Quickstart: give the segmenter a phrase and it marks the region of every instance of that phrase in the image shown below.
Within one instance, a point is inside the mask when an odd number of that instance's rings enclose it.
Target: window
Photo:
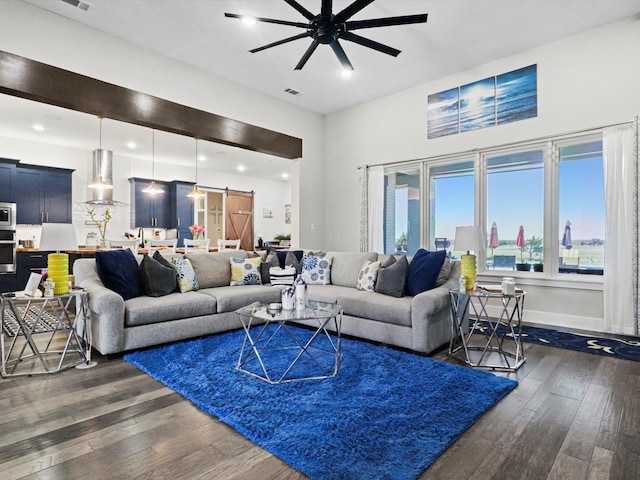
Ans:
[[[385,174],[385,253],[404,253],[412,255],[421,247],[433,250],[446,249],[456,258],[463,252],[453,252],[456,226],[483,225],[487,234],[487,248],[477,252],[479,271],[504,275],[509,271],[521,270],[532,276],[565,276],[569,274],[602,274],[604,270],[605,218],[602,133],[591,133],[485,150],[462,155],[424,160],[422,164],[388,169]],[[420,180],[423,169],[426,173],[422,186]],[[491,232],[494,223],[496,236],[492,237]]]
[[[390,172],[385,174],[384,209],[384,251],[388,254],[401,254],[414,255],[421,246],[420,197],[420,168]]]
[[[429,194],[430,198],[429,221],[429,230],[430,234],[429,241],[430,249],[435,250],[445,249],[451,251],[454,247],[455,232],[456,226],[474,225],[474,200],[475,196],[474,173],[474,158],[440,165],[429,166]],[[459,257],[460,252],[452,252],[454,257]]]
[[[559,167],[558,172],[558,191],[559,273],[603,274],[604,268],[605,228],[605,215],[602,140],[595,140],[558,146]]]
[[[535,270],[542,271],[543,262],[544,214],[544,171],[543,167],[544,153],[543,149],[531,149],[524,151],[508,153],[486,157],[486,209],[487,231],[490,235],[494,222],[498,233],[499,244],[495,246],[488,243],[487,268],[528,271]]]

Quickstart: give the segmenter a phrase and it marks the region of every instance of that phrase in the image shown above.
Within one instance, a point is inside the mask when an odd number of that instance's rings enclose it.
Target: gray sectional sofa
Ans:
[[[247,258],[247,252],[241,250],[215,253],[187,255],[200,284],[200,290],[157,297],[142,296],[125,300],[118,294],[104,286],[98,275],[95,259],[77,259],[73,266],[76,283],[89,292],[89,302],[93,347],[105,355],[241,328],[241,324],[235,310],[257,301],[268,303],[280,301],[281,289],[270,285],[229,286],[231,275],[229,265],[229,257]],[[372,253],[327,252],[326,256],[331,258],[331,285],[308,285],[308,300],[336,302],[342,305],[344,313],[342,327],[343,334],[405,348],[421,353],[428,354],[449,341],[451,335],[448,290],[456,287],[460,273],[459,262],[447,262],[447,272],[442,272],[439,286],[414,296],[395,297],[356,289],[360,269],[365,261],[382,260],[385,256]]]

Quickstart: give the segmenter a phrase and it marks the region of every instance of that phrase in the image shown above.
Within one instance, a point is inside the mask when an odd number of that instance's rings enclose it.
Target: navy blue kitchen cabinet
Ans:
[[[193,189],[193,183],[188,183],[176,181],[171,183],[171,215],[172,223],[171,228],[177,228],[178,247],[184,247],[183,239],[192,239],[193,236],[189,229],[194,220],[194,200],[187,196]]]
[[[18,160],[2,159],[0,157],[0,202],[10,202],[12,203],[16,201],[15,194],[15,171]]]
[[[38,225],[44,223],[72,223],[72,170],[38,166],[18,165],[15,171],[15,194],[17,205],[17,224],[25,224]]]
[[[151,182],[151,179],[129,178],[130,183],[131,203],[131,228],[151,228],[155,227],[162,228],[172,228],[171,213],[171,197],[169,184],[156,181],[156,185],[165,192],[157,194],[145,193],[143,190],[147,188]]]

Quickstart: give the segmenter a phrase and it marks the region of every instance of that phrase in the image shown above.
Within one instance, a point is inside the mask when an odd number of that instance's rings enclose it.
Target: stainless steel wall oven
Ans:
[[[16,273],[17,246],[16,223],[16,203],[6,203],[0,202],[0,273]]]

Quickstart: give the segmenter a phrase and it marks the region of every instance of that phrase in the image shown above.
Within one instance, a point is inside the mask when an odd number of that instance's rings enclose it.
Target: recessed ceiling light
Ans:
[[[254,17],[248,16],[243,16],[241,19],[242,23],[246,25],[251,26],[256,24],[256,20]]]
[[[246,167],[242,165],[239,165],[237,168],[238,171],[243,172],[246,170]]]
[[[353,70],[351,69],[343,69],[340,74],[343,78],[349,78],[352,76],[353,72]]]
[[[44,131],[45,129],[44,125],[40,124],[35,124],[32,126],[33,130],[40,132]]]
[[[285,179],[289,178],[289,174],[285,172],[285,173],[282,174],[282,178]]]
[[[130,149],[135,149],[137,148],[137,144],[133,141],[129,141],[126,146]]]
[[[204,162],[206,160],[206,156],[204,155],[199,155],[198,158],[199,161]]]

